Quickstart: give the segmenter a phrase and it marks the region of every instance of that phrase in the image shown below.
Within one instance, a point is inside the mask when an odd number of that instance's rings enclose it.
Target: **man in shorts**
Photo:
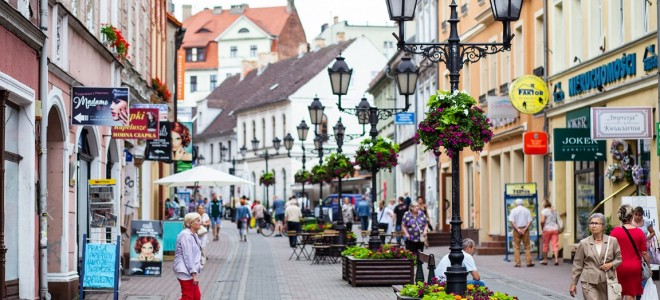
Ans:
[[[282,227],[285,215],[285,204],[284,200],[277,197],[278,196],[273,196],[273,207],[272,207],[274,211],[276,223],[275,230],[275,236],[277,237],[281,237],[282,235]]]
[[[216,194],[213,194],[212,199],[209,205],[209,211],[211,220],[213,237],[213,241],[219,240],[219,232],[221,227],[222,211],[222,202],[218,198]]]

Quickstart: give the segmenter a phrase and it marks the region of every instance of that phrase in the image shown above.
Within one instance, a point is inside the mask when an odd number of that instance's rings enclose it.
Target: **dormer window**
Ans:
[[[238,33],[248,33],[250,32],[249,29],[245,28],[240,28],[242,29],[239,29]]]
[[[192,62],[205,61],[205,48],[187,48],[186,51],[186,62]]]

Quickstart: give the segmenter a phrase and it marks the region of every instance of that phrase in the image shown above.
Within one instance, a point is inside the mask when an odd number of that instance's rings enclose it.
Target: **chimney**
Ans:
[[[345,41],[345,32],[337,32],[336,37],[336,38],[338,42],[342,42]]]
[[[338,24],[339,21],[338,16],[334,16],[333,19],[333,24]]]
[[[265,67],[277,61],[277,54],[274,52],[266,52],[264,53],[259,53],[258,56],[258,67],[261,68]]]
[[[294,5],[294,0],[288,0],[287,3],[287,11],[288,13],[292,13],[296,11],[295,4]]]
[[[192,5],[183,5],[182,8],[182,17],[183,21],[187,20],[192,14]]]
[[[242,4],[240,5],[232,5],[230,10],[230,14],[243,14],[245,10],[245,9],[249,8],[248,4]]]
[[[314,40],[315,44],[315,49],[318,49],[326,47],[326,42],[324,38],[319,37]]]
[[[244,79],[246,75],[252,71],[253,70],[258,68],[257,61],[254,61],[244,60],[240,63],[242,64],[242,70],[240,80]]]
[[[214,6],[213,9],[213,13],[214,15],[218,15],[222,13],[223,9],[222,11],[222,6]]]
[[[321,32],[327,31],[325,30],[327,29],[329,25],[328,23],[324,23],[321,27]]]
[[[302,57],[305,53],[309,51],[308,49],[309,47],[307,43],[300,43],[298,49],[298,57]]]

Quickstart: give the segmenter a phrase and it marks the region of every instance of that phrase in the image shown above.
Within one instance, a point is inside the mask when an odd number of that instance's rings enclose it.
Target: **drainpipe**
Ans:
[[[544,28],[542,37],[543,39],[543,78],[544,82],[548,83],[548,69],[547,71],[548,63],[548,30],[547,21],[548,19],[547,14],[548,12],[547,1],[543,1],[543,24]],[[548,161],[549,155],[545,155],[543,166],[544,173],[543,178],[544,196],[549,196],[550,194],[548,190],[549,188],[547,184],[549,179],[548,174],[551,167]],[[543,131],[548,132],[549,128],[549,124],[547,115],[547,111],[544,111],[544,124]],[[555,202],[555,209],[557,206]],[[548,133],[549,139],[551,138]]]
[[[41,100],[41,110],[42,118],[40,124],[39,149],[40,147],[39,160],[39,237],[40,273],[40,298],[48,300],[52,297],[48,291],[48,281],[47,277],[48,271],[48,245],[47,230],[48,226],[47,199],[47,142],[48,102],[48,68],[47,64],[48,56],[48,39],[46,39],[40,52],[39,69],[39,96]],[[47,36],[48,8],[48,0],[40,0],[40,28]]]
[[[0,221],[0,298],[5,299],[6,295],[5,266],[6,268],[6,255],[7,249],[5,245],[4,206],[4,188],[0,188],[0,217],[3,221]],[[5,179],[5,161],[4,157],[5,147],[5,122],[0,122],[0,186],[4,187]],[[5,116],[5,103],[9,95],[8,90],[0,90],[0,115]]]

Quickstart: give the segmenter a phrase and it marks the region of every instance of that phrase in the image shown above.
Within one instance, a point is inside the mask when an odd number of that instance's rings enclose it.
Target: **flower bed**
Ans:
[[[438,91],[436,95],[432,95],[427,104],[429,108],[425,118],[419,125],[415,137],[416,141],[426,146],[425,151],[431,150],[436,157],[441,155],[440,149],[443,148],[450,158],[457,152],[468,146],[473,151],[481,151],[491,139],[493,134],[491,128],[492,126],[484,111],[476,105],[477,101],[465,92],[458,92]]]
[[[269,172],[262,174],[262,175],[259,180],[260,185],[269,186],[275,184],[275,177],[274,173]]]
[[[357,150],[355,164],[360,166],[362,170],[371,171],[374,167],[378,170],[382,169],[386,169],[390,170],[397,165],[397,161],[399,149],[399,145],[393,142],[380,137],[378,137],[375,142],[370,139],[366,139],[362,141],[360,146]]]
[[[466,293],[463,297],[447,293],[445,289],[446,282],[440,282],[436,276],[430,283],[418,282],[415,284],[406,284],[396,296],[400,299],[411,299],[434,300],[454,300],[458,299],[475,300],[514,300],[518,299],[517,297],[508,295],[506,293],[489,290],[487,287],[468,284],[467,287]]]

